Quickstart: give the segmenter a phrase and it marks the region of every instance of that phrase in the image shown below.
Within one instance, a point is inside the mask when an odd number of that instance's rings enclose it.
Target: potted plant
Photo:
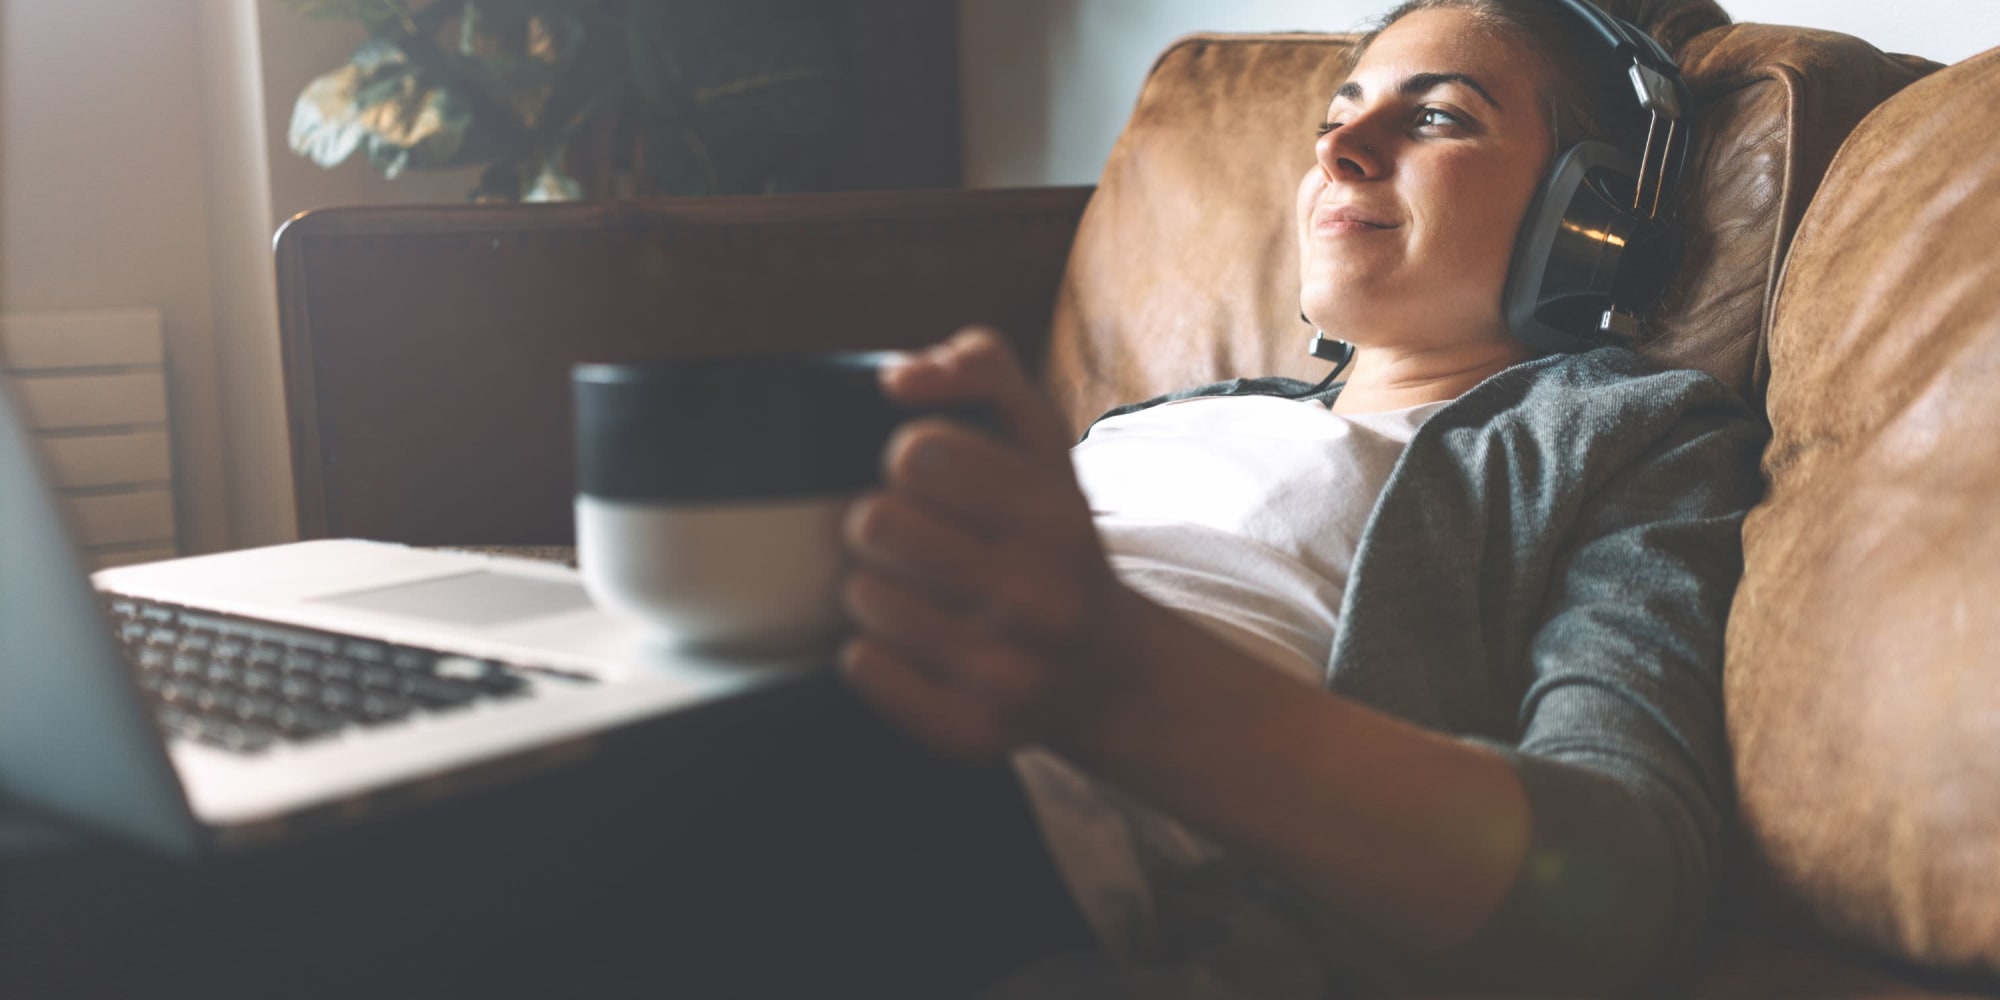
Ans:
[[[474,199],[537,200],[766,192],[814,189],[827,166],[823,147],[852,111],[846,71],[827,3],[810,0],[288,0],[299,13],[360,22],[368,34],[347,64],[315,79],[300,93],[288,132],[292,150],[328,168],[359,152],[388,178],[407,170],[484,165]]]

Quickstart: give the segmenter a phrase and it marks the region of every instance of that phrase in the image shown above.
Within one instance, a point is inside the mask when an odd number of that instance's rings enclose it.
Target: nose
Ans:
[[[1320,137],[1316,144],[1316,154],[1321,170],[1329,181],[1338,180],[1350,181],[1376,179],[1388,173],[1388,159],[1379,151],[1386,143],[1385,137],[1376,134],[1369,119],[1362,117],[1343,124]]]

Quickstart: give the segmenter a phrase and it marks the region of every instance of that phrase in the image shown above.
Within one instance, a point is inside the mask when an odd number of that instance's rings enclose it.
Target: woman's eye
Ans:
[[[1464,123],[1455,115],[1440,108],[1424,108],[1419,112],[1418,123],[1420,127],[1430,128],[1459,126]]]
[[[1324,122],[1317,126],[1316,133],[1319,137],[1324,137],[1343,125],[1339,122],[1328,121]]]

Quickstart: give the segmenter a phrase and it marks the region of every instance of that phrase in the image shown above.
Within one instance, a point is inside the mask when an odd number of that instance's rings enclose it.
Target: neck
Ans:
[[[1529,359],[1532,355],[1509,337],[1440,347],[1410,350],[1380,347],[1357,351],[1350,374],[1332,409],[1338,413],[1382,412],[1455,399],[1485,379],[1510,366]]]

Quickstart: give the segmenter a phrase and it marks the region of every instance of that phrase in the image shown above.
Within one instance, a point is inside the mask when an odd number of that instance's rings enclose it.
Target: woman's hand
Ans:
[[[884,372],[883,385],[889,397],[910,405],[986,404],[997,414],[1004,438],[941,417],[911,421],[886,448],[884,490],[856,501],[846,522],[846,541],[858,564],[843,592],[859,633],[842,651],[841,666],[865,697],[933,749],[983,760],[1028,743],[1059,743],[1123,684],[1131,647],[1126,637],[1149,606],[1116,580],[1106,560],[1070,462],[1066,426],[1031,383],[1005,342],[989,331],[969,330]]]

